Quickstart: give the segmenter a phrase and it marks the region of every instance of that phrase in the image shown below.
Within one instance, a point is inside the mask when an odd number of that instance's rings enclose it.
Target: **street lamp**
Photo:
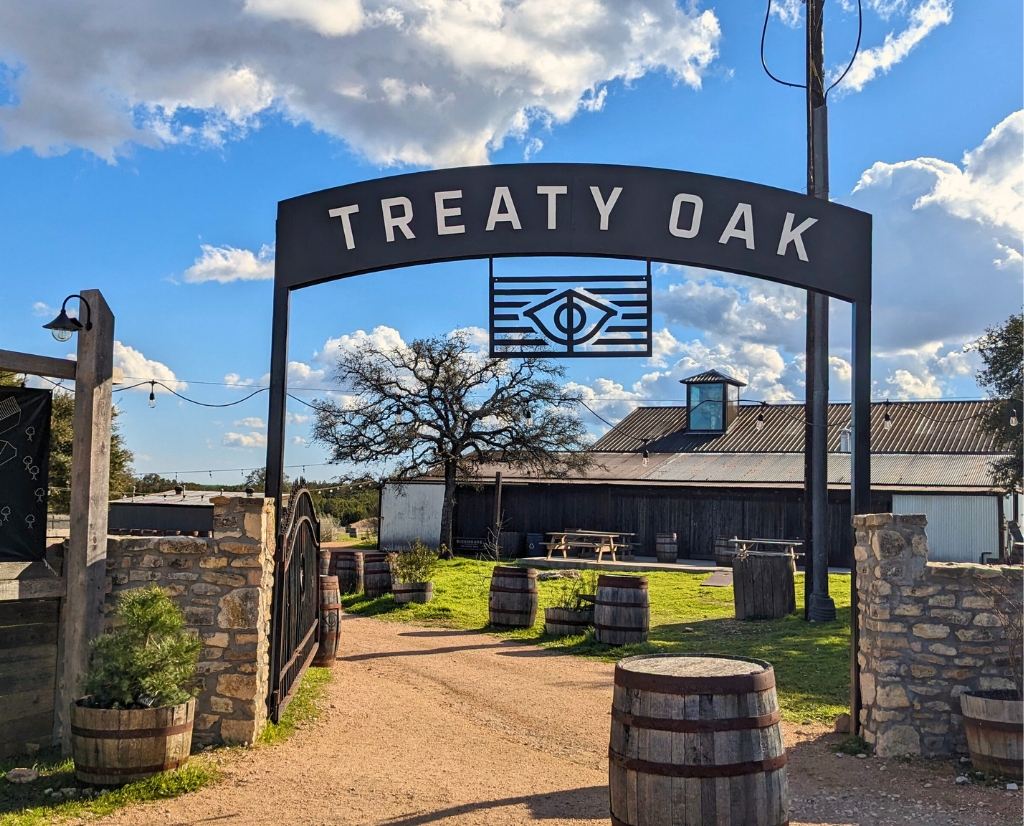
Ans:
[[[91,308],[86,299],[76,293],[65,298],[58,316],[52,321],[42,326],[46,329],[50,329],[53,336],[57,341],[64,342],[69,341],[73,334],[84,329],[88,331],[92,328],[91,313]],[[77,318],[69,317],[66,312],[66,303],[73,298],[78,298],[88,312],[84,326]]]

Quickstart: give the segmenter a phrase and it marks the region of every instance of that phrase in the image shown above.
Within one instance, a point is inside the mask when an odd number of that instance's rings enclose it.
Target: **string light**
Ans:
[[[766,402],[762,402],[762,406],[755,421],[755,427],[756,431],[763,431],[765,424],[764,407],[768,406]]]
[[[642,464],[645,468],[649,463],[649,452],[647,448],[648,439],[644,438],[643,441],[642,460]]]
[[[883,421],[883,428],[886,432],[890,431],[892,427],[892,423],[890,415],[888,411],[889,406],[890,402],[887,398],[885,402]]]
[[[526,416],[526,423],[527,427],[532,427],[533,423],[533,412],[531,407],[527,407]]]
[[[149,408],[155,408],[155,382],[150,382],[151,386],[151,390],[149,396]]]
[[[1010,418],[1010,427],[1017,427],[1018,423],[1018,419],[1015,407],[1011,407]]]

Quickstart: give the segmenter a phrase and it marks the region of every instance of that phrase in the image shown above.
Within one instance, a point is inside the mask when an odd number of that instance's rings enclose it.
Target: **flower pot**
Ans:
[[[594,609],[593,607],[583,610],[574,610],[559,608],[544,608],[546,633],[552,636],[577,636],[586,633],[587,629],[593,625],[594,619]]]
[[[413,583],[405,583],[397,581],[393,581],[392,586],[393,596],[395,604],[416,603],[422,604],[429,602],[433,597],[433,582]]]
[[[91,708],[82,704],[87,698],[83,698],[70,706],[72,745],[76,779],[83,783],[102,786],[119,786],[183,766],[189,760],[195,705],[194,698],[182,704],[158,708],[133,710],[118,710]]]
[[[992,691],[961,694],[961,705],[968,744],[973,765],[978,769],[997,772],[1017,781],[1024,779],[1022,764],[1024,760],[1024,703],[1014,691]]]

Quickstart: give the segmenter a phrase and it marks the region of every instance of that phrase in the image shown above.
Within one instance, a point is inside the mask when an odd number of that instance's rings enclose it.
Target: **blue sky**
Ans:
[[[260,385],[268,371],[274,224],[277,200],[379,175],[465,163],[582,161],[667,167],[734,177],[794,190],[804,187],[804,105],[801,91],[779,87],[763,74],[758,53],[765,3],[588,0],[565,12],[542,1],[250,0],[235,3],[14,1],[0,9],[0,348],[64,355],[72,351],[40,329],[64,296],[84,288],[101,288],[116,314],[117,361],[129,376],[164,380],[191,398],[213,403],[233,402]],[[831,197],[875,215],[874,393],[881,398],[977,397],[977,358],[962,347],[1021,306],[1023,217],[1022,5],[1015,0],[865,0],[862,52],[845,82],[830,95]],[[570,364],[570,379],[606,418],[615,421],[636,404],[668,403],[680,396],[679,378],[712,366],[747,380],[746,398],[802,399],[803,294],[796,290],[736,276],[662,267],[655,271],[656,358],[581,361]],[[463,262],[348,279],[295,294],[292,315],[292,387],[305,399],[329,389],[333,354],[366,338],[387,343],[486,325],[486,262]],[[147,387],[116,394],[123,431],[136,456],[136,469],[228,484],[264,461],[266,394],[222,411],[196,407],[163,393],[149,410]],[[798,83],[804,74],[800,0],[775,0],[766,54],[775,74]],[[856,35],[856,3],[832,0],[826,4],[826,64],[834,72],[848,61]],[[331,475],[296,403],[290,428],[287,463],[318,477]],[[848,398],[848,307],[832,302],[832,398]],[[539,272],[578,271],[579,262],[505,262]],[[632,272],[627,262],[587,262],[587,272]]]

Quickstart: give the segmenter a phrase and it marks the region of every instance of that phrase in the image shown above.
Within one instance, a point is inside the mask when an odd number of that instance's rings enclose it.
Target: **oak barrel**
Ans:
[[[77,781],[91,785],[117,786],[143,779],[184,765],[189,759],[192,736],[195,698],[179,705],[148,709],[118,710],[93,708],[79,704],[88,698],[70,705],[72,751]]]
[[[576,636],[585,634],[594,622],[594,608],[583,610],[574,610],[559,608],[544,608],[545,620],[545,632],[552,636]]]
[[[489,620],[491,625],[500,627],[521,628],[531,628],[537,619],[538,603],[537,570],[530,568],[494,566],[489,591]]]
[[[987,692],[967,693],[961,695],[961,709],[972,762],[976,769],[993,771],[1019,781],[1024,778],[1024,705],[1015,691],[991,691]]]
[[[656,556],[659,563],[676,563],[678,554],[678,543],[676,533],[658,533],[656,536]]]
[[[319,573],[320,576],[327,576],[333,574],[332,567],[332,552],[328,549],[322,548],[318,551]]]
[[[601,575],[598,580],[595,604],[594,626],[598,642],[613,645],[620,645],[640,643],[647,640],[649,625],[649,609],[648,582],[646,577]]]
[[[723,567],[732,567],[734,558],[736,553],[736,548],[729,541],[729,537],[722,535],[717,535],[714,543],[713,556],[716,566]]]
[[[320,592],[319,635],[319,644],[317,652],[312,662],[313,667],[330,667],[334,665],[339,647],[341,614],[340,591],[337,576],[320,576],[319,581]]]
[[[411,603],[428,603],[433,597],[433,582],[411,583],[405,583],[397,581],[393,581],[392,585],[394,602],[400,604]]]
[[[338,577],[340,590],[344,594],[358,593],[363,590],[364,582],[364,562],[363,551],[339,551],[334,553],[334,569],[332,573]]]
[[[391,592],[392,586],[391,574],[386,553],[364,553],[364,588],[365,596],[369,598],[376,598]]]
[[[790,802],[773,667],[767,662],[739,657],[661,654],[627,657],[615,667],[609,755],[609,786],[612,826],[782,826],[790,821]]]
[[[751,552],[737,554],[733,560],[734,600],[736,619],[777,619],[796,611],[795,588],[795,559],[792,554],[782,553]]]

